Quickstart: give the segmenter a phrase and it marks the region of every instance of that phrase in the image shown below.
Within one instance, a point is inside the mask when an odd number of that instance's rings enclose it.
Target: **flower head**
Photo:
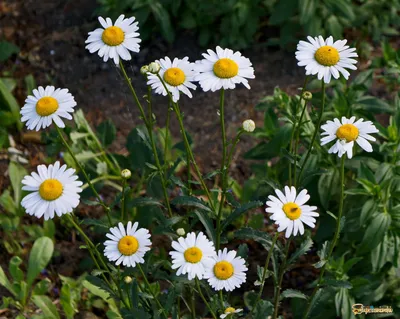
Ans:
[[[161,66],[159,62],[157,61],[153,62],[151,62],[148,67],[148,71],[151,73],[156,74],[158,74],[161,68]]]
[[[224,250],[219,250],[217,255],[212,258],[210,263],[208,261],[204,278],[208,279],[208,283],[216,290],[220,290],[224,289],[227,291],[232,291],[236,288],[240,287],[242,283],[246,282],[246,272],[248,269],[245,264],[245,260],[240,257],[236,257],[236,251],[228,251],[226,247]]]
[[[345,153],[347,153],[348,158],[351,159],[353,155],[354,140],[362,149],[368,152],[372,152],[372,145],[367,141],[375,141],[376,139],[369,134],[379,132],[378,130],[371,121],[365,121],[361,118],[355,122],[355,118],[354,116],[349,119],[343,116],[340,122],[337,118],[332,121],[326,121],[328,122],[320,127],[324,131],[322,134],[321,145],[324,145],[332,141],[336,140],[335,144],[327,152],[336,154],[337,152],[340,158]]]
[[[60,167],[60,162],[56,161],[54,165],[52,164],[47,167],[44,165],[39,165],[37,168],[38,173],[34,172],[30,175],[25,176],[22,181],[23,186],[22,189],[23,190],[32,192],[23,198],[21,204],[26,210],[27,214],[41,218],[43,215],[45,220],[54,218],[55,214],[59,216],[70,212],[77,207],[80,201],[80,196],[79,194],[82,190],[82,182],[77,180],[78,176],[75,173],[75,169],[69,168],[65,165]]]
[[[127,179],[131,178],[131,171],[128,169],[123,169],[121,172],[121,176],[123,179]]]
[[[139,52],[141,39],[139,38],[138,27],[138,22],[134,22],[136,17],[132,17],[125,20],[124,15],[120,15],[113,25],[111,18],[105,18],[99,17],[98,19],[102,27],[95,30],[89,33],[89,38],[84,42],[89,44],[86,47],[91,54],[98,51],[98,55],[103,58],[104,63],[109,59],[113,59],[115,64],[118,65],[120,58],[123,60],[131,60],[131,55],[129,51]]]
[[[295,237],[299,232],[302,236],[304,233],[304,227],[303,223],[314,229],[316,220],[314,217],[320,216],[315,210],[318,208],[315,206],[303,205],[308,201],[310,197],[305,189],[296,195],[296,191],[295,187],[291,187],[285,186],[285,194],[278,189],[275,190],[277,197],[270,195],[268,197],[269,201],[266,202],[267,207],[265,211],[272,214],[270,218],[276,222],[279,226],[278,231],[282,231],[286,229],[285,236],[287,239],[293,234]]]
[[[221,318],[223,319],[229,317],[233,316],[235,314],[239,313],[243,311],[244,310],[239,308],[237,309],[236,309],[232,307],[229,307],[225,309],[224,314],[221,314],[220,317]]]
[[[149,71],[149,66],[147,65],[145,65],[140,68],[140,73],[143,75],[147,75],[147,74]]]
[[[250,133],[254,131],[256,126],[254,121],[250,119],[246,120],[245,120],[242,125],[243,130]]]
[[[68,92],[68,89],[57,89],[53,86],[48,86],[44,88],[41,86],[33,90],[33,96],[29,95],[25,101],[25,103],[20,112],[22,116],[21,121],[26,123],[27,128],[30,130],[34,130],[39,131],[40,128],[46,128],[50,126],[53,121],[58,127],[63,128],[65,125],[61,118],[72,119],[70,113],[74,113],[74,107],[77,105],[72,94]]]
[[[125,231],[124,225],[120,222],[117,227],[110,228],[110,233],[105,234],[110,240],[105,241],[104,245],[105,245],[104,255],[111,261],[115,262],[116,266],[122,263],[124,266],[133,267],[138,263],[145,263],[143,258],[146,252],[150,250],[151,243],[150,238],[150,234],[148,230],[144,228],[138,228],[138,223],[136,222],[132,225],[132,221],[129,221]]]
[[[216,255],[213,243],[207,239],[207,237],[201,232],[197,235],[193,232],[187,234],[186,238],[181,237],[176,241],[172,241],[172,246],[175,250],[170,252],[172,259],[172,269],[177,269],[177,275],[188,274],[188,279],[191,280],[196,277],[202,279],[205,273],[206,263],[211,261],[210,258]]]
[[[185,231],[184,228],[179,228],[176,230],[176,234],[180,236],[184,236],[185,235]]]
[[[237,84],[241,83],[250,89],[247,79],[255,79],[254,70],[249,59],[242,56],[240,52],[234,52],[229,49],[223,49],[218,46],[215,52],[211,49],[207,50],[207,53],[203,53],[204,60],[196,61],[196,69],[200,74],[195,77],[204,91],[216,91],[222,89],[234,89]]]
[[[306,71],[306,75],[317,75],[319,80],[323,79],[325,83],[329,83],[332,76],[336,79],[338,79],[341,73],[347,81],[350,73],[346,69],[357,70],[356,66],[357,60],[353,59],[354,57],[358,57],[355,48],[351,48],[346,45],[347,40],[338,40],[334,42],[332,35],[325,40],[324,40],[322,36],[315,37],[307,36],[308,42],[301,40],[297,46],[296,57],[299,66],[305,66]]]
[[[193,63],[188,62],[188,57],[181,59],[176,58],[172,61],[167,57],[156,62],[161,66],[158,75],[149,74],[147,84],[151,86],[157,94],[161,94],[165,96],[168,94],[164,86],[159,77],[162,78],[168,90],[172,94],[172,98],[175,103],[180,99],[180,91],[191,98],[192,95],[189,89],[196,89],[196,86],[192,82],[196,73],[193,71]]]

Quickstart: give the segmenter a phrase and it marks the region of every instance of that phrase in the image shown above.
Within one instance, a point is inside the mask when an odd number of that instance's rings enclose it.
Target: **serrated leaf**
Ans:
[[[89,225],[92,226],[96,226],[104,228],[109,228],[108,224],[106,224],[97,219],[85,219],[83,220],[82,220],[81,224]]]
[[[196,197],[190,196],[181,196],[174,198],[171,202],[172,204],[177,205],[187,206],[191,207],[195,207],[199,209],[213,213],[211,209],[207,204],[207,203],[201,200]]]
[[[136,207],[151,206],[157,206],[164,207],[162,203],[156,199],[155,198],[147,197],[140,197],[134,199],[129,202],[132,207]]]
[[[194,213],[198,218],[205,228],[208,236],[215,244],[216,242],[216,236],[213,222],[211,219],[204,210],[195,210]]]
[[[260,201],[253,201],[248,203],[247,203],[238,207],[229,215],[226,218],[223,222],[221,228],[223,230],[229,225],[236,219],[240,217],[243,214],[252,209],[260,207],[264,204]]]
[[[300,247],[292,254],[288,260],[288,264],[292,264],[295,261],[302,255],[308,252],[311,248],[313,244],[312,238],[308,237],[300,244]]]
[[[327,258],[329,253],[330,245],[329,241],[325,241],[322,246],[322,247],[317,253],[317,254],[320,258],[320,261],[314,264],[315,269],[316,268],[320,268],[324,266],[327,261],[326,257]]]
[[[307,301],[308,297],[306,295],[301,292],[297,290],[291,289],[285,289],[281,294],[281,299],[286,298],[297,298],[306,299]]]
[[[363,254],[370,251],[379,245],[379,244],[383,239],[391,223],[391,216],[386,213],[380,213],[374,217],[371,221],[364,234],[364,236],[360,246],[358,250],[358,254]]]
[[[326,279],[324,281],[324,285],[329,286],[336,288],[341,288],[350,289],[352,288],[352,284],[349,282],[344,280]]]
[[[248,227],[240,229],[234,233],[235,238],[247,239],[251,239],[259,243],[267,250],[271,249],[272,242],[272,238],[270,237],[268,233]],[[276,242],[275,247],[274,245],[274,250],[281,252],[281,250],[279,242]]]

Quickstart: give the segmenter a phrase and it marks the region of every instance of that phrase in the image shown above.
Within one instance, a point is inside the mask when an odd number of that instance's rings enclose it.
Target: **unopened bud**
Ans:
[[[308,91],[305,91],[303,94],[303,99],[307,101],[311,100],[312,98],[312,93]]]
[[[140,72],[142,75],[146,75],[149,71],[149,66],[147,65],[145,65],[141,67]]]
[[[177,235],[182,236],[186,235],[185,234],[185,230],[182,228],[178,228],[176,231]]]
[[[131,278],[133,277],[127,276],[125,277],[124,278],[124,282],[127,284],[131,283],[133,279]]]
[[[129,179],[131,176],[131,171],[128,169],[123,169],[121,172],[121,177],[125,179]]]
[[[161,67],[159,63],[157,62],[153,62],[149,64],[148,68],[149,72],[153,73],[154,74],[158,74],[160,70]]]
[[[254,121],[250,119],[246,120],[245,120],[242,125],[244,131],[249,132],[250,132],[250,133],[254,131],[256,126]]]

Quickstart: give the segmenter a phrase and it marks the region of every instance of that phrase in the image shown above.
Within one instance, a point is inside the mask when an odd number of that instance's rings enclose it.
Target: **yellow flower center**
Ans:
[[[239,68],[237,63],[231,59],[227,58],[223,58],[221,59],[220,59],[215,63],[213,67],[213,71],[216,76],[220,78],[231,78],[237,75],[238,74],[238,70]]]
[[[102,38],[103,42],[109,46],[117,46],[121,44],[124,40],[125,39],[125,35],[123,31],[120,27],[114,26],[112,26],[105,29],[102,34]]]
[[[139,246],[138,240],[135,237],[131,236],[128,235],[121,238],[118,243],[118,249],[120,253],[126,256],[130,256],[132,255],[138,250]]]
[[[202,258],[202,252],[199,248],[195,247],[192,247],[185,250],[184,255],[185,260],[190,263],[198,263]]]
[[[42,97],[36,104],[36,112],[41,116],[47,116],[52,114],[58,110],[59,106],[58,102],[55,98],[51,97]]]
[[[167,82],[169,85],[174,86],[178,86],[184,83],[185,79],[186,78],[184,73],[181,69],[174,67],[173,67],[166,70],[163,77],[166,83]]]
[[[331,46],[322,46],[315,52],[314,56],[318,63],[325,66],[332,66],[337,64],[337,63],[340,59],[339,53],[337,49]]]
[[[58,198],[62,195],[63,191],[63,187],[62,183],[55,179],[48,179],[41,183],[41,184],[39,188],[39,193],[42,198],[43,199],[47,201],[52,201]]]
[[[297,204],[290,202],[283,205],[283,210],[287,217],[292,220],[295,220],[299,218],[301,214],[301,210],[299,206]]]
[[[344,124],[336,131],[336,135],[339,139],[343,140],[344,139],[348,142],[350,142],[356,140],[359,134],[359,131],[357,127],[352,124]]]
[[[225,309],[224,313],[226,314],[230,314],[235,312],[235,308],[231,307],[229,307]]]
[[[233,276],[234,270],[234,269],[231,263],[226,261],[221,261],[216,263],[213,270],[216,277],[221,280],[226,280]]]

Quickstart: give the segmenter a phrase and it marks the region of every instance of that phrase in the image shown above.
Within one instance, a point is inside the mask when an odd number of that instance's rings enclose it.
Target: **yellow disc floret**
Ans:
[[[234,270],[234,269],[231,263],[226,261],[221,261],[216,263],[213,270],[216,277],[221,280],[226,280],[233,276]]]
[[[184,73],[181,69],[176,67],[173,67],[166,70],[163,77],[165,81],[165,82],[172,86],[178,86],[184,83],[185,79],[186,78]]]
[[[124,40],[125,39],[125,35],[123,31],[120,27],[114,26],[112,26],[105,29],[102,34],[102,41],[109,46],[117,46],[121,44]]]
[[[282,209],[288,218],[292,220],[295,220],[299,218],[301,214],[301,210],[299,206],[297,204],[290,202],[285,204],[284,204]]]
[[[356,140],[359,134],[359,130],[358,129],[355,125],[351,124],[345,124],[338,128],[337,132],[336,130],[336,135],[339,139],[343,140],[344,139],[348,142],[350,142]]]
[[[225,309],[224,313],[227,314],[235,313],[235,311],[236,309],[232,307],[229,307]]]
[[[238,73],[239,67],[237,63],[231,59],[227,58],[224,58],[220,59],[215,63],[213,67],[213,71],[216,76],[220,78],[231,78],[237,75]]]
[[[56,112],[59,107],[58,101],[54,98],[49,96],[50,97],[42,97],[36,104],[36,111],[38,115],[43,116],[48,116]]]
[[[185,250],[184,255],[185,260],[190,263],[198,263],[202,258],[202,252],[199,248],[195,247],[192,247]]]
[[[128,235],[121,238],[118,243],[118,249],[120,253],[126,256],[130,256],[132,255],[138,250],[139,246],[138,240],[135,237],[131,236]]]
[[[339,51],[335,48],[331,46],[322,46],[315,52],[314,56],[317,62],[322,65],[327,66],[335,66],[340,59]]]
[[[39,193],[42,199],[46,200],[47,201],[51,201],[55,200],[61,196],[63,192],[63,186],[61,182],[55,179],[48,179],[41,183],[41,184],[39,188]]]

